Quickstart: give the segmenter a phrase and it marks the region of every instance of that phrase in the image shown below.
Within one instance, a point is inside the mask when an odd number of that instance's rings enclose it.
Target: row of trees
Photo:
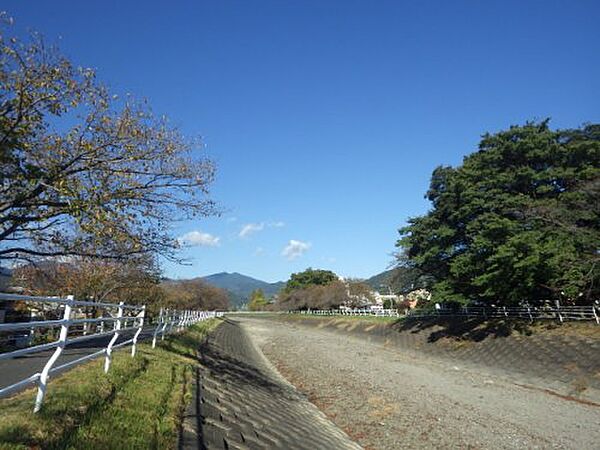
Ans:
[[[309,268],[302,272],[292,274],[285,287],[278,295],[274,308],[281,310],[331,309],[338,308],[343,305],[350,307],[359,307],[372,301],[371,289],[364,283],[354,280],[342,280],[332,271]]]
[[[117,302],[122,301],[129,304],[146,304],[150,313],[155,313],[162,307],[180,309],[228,309],[229,297],[226,291],[208,284],[200,279],[186,280],[163,280],[158,269],[151,259],[145,257],[136,262],[109,261],[77,257],[64,261],[47,261],[41,264],[20,266],[13,272],[12,283],[24,293],[30,295],[73,295],[79,299],[86,299],[99,302]]]
[[[539,123],[530,123],[493,134],[484,134],[477,152],[467,156],[460,167],[440,166],[434,170],[426,197],[432,204],[431,210],[423,216],[410,218],[408,225],[400,230],[401,237],[398,241],[402,266],[426,277],[435,301],[478,302],[509,305],[523,302],[538,303],[551,299],[573,304],[589,304],[600,297],[600,125],[587,125],[578,129],[552,130],[547,120]]]
[[[74,294],[81,298],[135,300],[174,303],[182,307],[206,305],[207,287],[196,282],[177,286],[161,283],[157,257],[181,262],[178,252],[181,244],[171,232],[173,223],[178,220],[213,215],[219,212],[208,195],[208,188],[214,177],[215,165],[199,151],[198,144],[187,139],[163,117],[156,117],[146,102],[114,94],[97,79],[94,70],[76,67],[55,48],[46,44],[40,36],[33,34],[25,42],[9,35],[12,21],[2,15],[0,26],[0,264],[17,264],[17,284],[31,292],[57,294]],[[214,304],[223,305],[222,293],[214,291]],[[182,295],[178,301],[172,291]]]

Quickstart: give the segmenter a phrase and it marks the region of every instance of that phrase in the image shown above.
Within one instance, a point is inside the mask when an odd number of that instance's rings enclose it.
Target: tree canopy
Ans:
[[[327,270],[307,268],[305,271],[297,273],[293,273],[286,284],[285,290],[289,292],[296,289],[300,289],[315,285],[325,285],[337,280],[339,279],[334,272]]]
[[[58,259],[51,259],[35,264],[23,264],[14,270],[12,279],[13,289],[20,289],[26,294],[32,295],[51,296],[57,295],[61,296],[74,295],[76,299],[100,302],[107,302],[116,303],[120,301],[130,304],[145,304],[150,312],[155,312],[163,305],[165,298],[165,290],[160,287],[160,271],[154,259],[147,254],[137,258],[123,261],[119,260],[104,260],[95,258],[73,257]]]
[[[157,253],[172,259],[179,242],[169,233],[173,220],[216,213],[215,204],[206,196],[215,171],[214,164],[199,153],[196,146],[185,138],[163,118],[155,117],[147,104],[128,96],[121,98],[97,81],[93,70],[76,67],[56,50],[34,35],[26,43],[5,35],[10,26],[5,23],[0,30],[0,259],[32,260],[38,257],[73,255],[121,259],[146,253]]]
[[[305,287],[282,292],[278,297],[276,307],[281,310],[327,309],[337,308],[341,305],[351,303],[352,299],[349,294],[348,287],[341,281],[337,279],[326,284],[319,285],[315,284],[308,285]]]
[[[411,218],[408,225],[400,230],[401,237],[397,244],[408,256],[410,265],[432,279],[432,292],[435,300],[466,302],[476,300],[488,303],[511,304],[557,299],[572,303],[590,302],[600,291],[600,125],[587,125],[579,129],[551,130],[547,120],[539,123],[530,123],[493,134],[484,134],[477,152],[467,156],[459,168],[440,166],[434,170],[426,197],[432,204],[432,208],[426,215]]]
[[[163,282],[161,285],[166,297],[162,305],[172,308],[179,309],[221,310],[227,310],[229,307],[229,295],[225,290],[211,285],[197,278],[188,280],[171,280]]]

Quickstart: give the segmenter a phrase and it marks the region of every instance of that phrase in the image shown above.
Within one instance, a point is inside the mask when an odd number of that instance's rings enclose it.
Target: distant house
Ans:
[[[376,305],[380,305],[383,306],[386,301],[389,301],[391,305],[396,305],[400,299],[401,298],[397,295],[393,294],[382,294],[377,291],[373,291],[373,296],[375,300]]]

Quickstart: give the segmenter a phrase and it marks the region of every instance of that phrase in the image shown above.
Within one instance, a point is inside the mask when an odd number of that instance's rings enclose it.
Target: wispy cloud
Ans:
[[[284,248],[280,254],[285,257],[290,261],[295,259],[303,255],[307,251],[311,248],[311,244],[307,242],[300,241],[291,239],[288,243]]]
[[[245,238],[255,233],[263,230],[268,227],[269,228],[281,228],[285,226],[285,223],[282,221],[276,221],[272,222],[249,223],[242,226],[238,235],[241,238]]]
[[[245,238],[249,236],[254,233],[261,231],[264,229],[265,225],[264,223],[251,223],[243,225],[239,233],[239,237],[241,238]]]
[[[220,245],[220,238],[216,236],[198,230],[194,230],[184,234],[178,238],[179,243],[186,246],[208,246],[215,247]]]
[[[254,256],[259,256],[264,254],[264,249],[261,247],[257,247],[254,252]]]

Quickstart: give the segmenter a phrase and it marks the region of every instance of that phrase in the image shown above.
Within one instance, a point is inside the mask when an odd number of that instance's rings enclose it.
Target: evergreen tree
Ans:
[[[268,302],[266,298],[262,289],[257,289],[252,292],[250,296],[250,300],[248,305],[248,309],[252,311],[259,311],[264,309]]]
[[[476,300],[498,304],[517,304],[524,301],[537,302],[551,298],[573,303],[588,303],[600,293],[600,125],[588,125],[580,129],[552,131],[546,121],[511,127],[508,131],[483,135],[478,152],[467,156],[458,168],[440,166],[434,170],[426,197],[432,202],[432,209],[425,216],[410,218],[408,226],[400,230],[401,238],[396,244],[405,251],[414,267],[433,278],[432,291],[435,300],[465,302]]]

